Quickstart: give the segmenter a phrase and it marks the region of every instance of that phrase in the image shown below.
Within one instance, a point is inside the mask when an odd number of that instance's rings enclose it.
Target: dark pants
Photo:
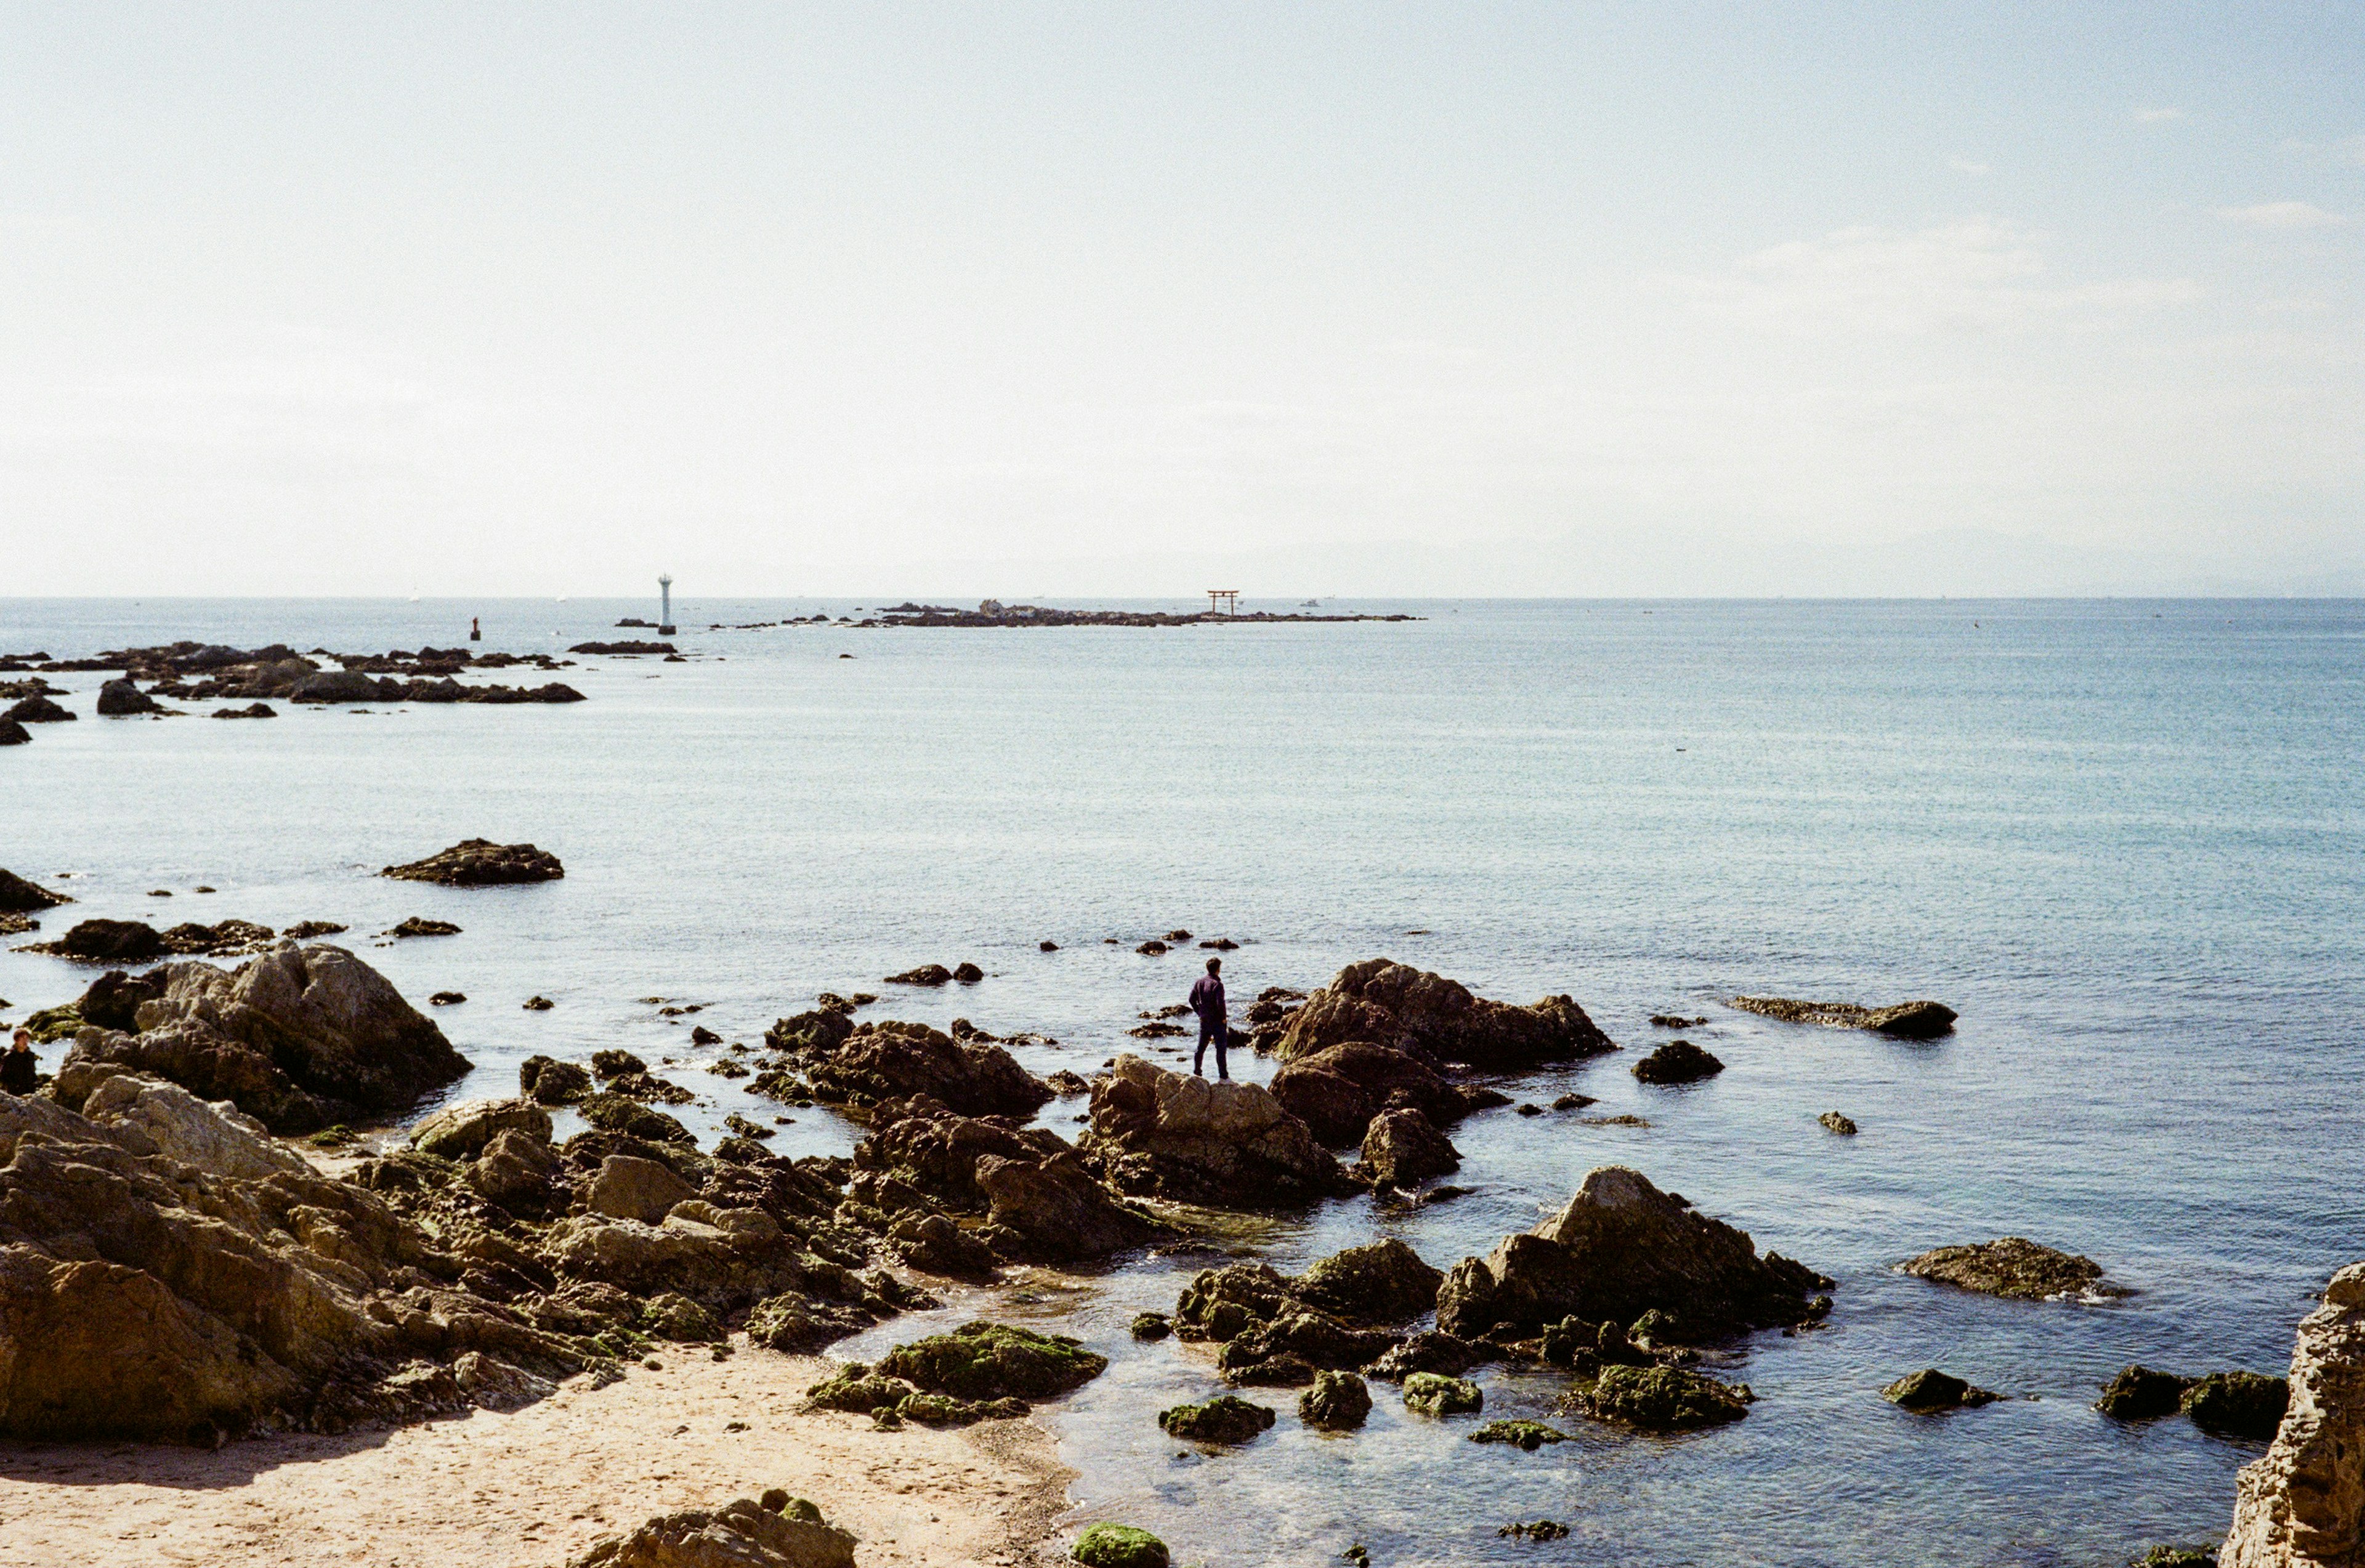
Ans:
[[[1228,1080],[1227,1061],[1227,1025],[1222,1020],[1212,1021],[1202,1019],[1198,1046],[1194,1057],[1194,1074],[1203,1075],[1204,1058],[1211,1042],[1216,1051],[1219,1080]]]

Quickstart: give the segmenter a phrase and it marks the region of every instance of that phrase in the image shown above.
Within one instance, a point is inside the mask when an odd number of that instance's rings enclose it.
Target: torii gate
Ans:
[[[1206,591],[1210,600],[1210,614],[1221,613],[1233,616],[1237,615],[1237,603],[1239,590],[1212,589]]]

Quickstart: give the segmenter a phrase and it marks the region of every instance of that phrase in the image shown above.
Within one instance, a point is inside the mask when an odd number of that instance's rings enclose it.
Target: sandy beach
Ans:
[[[689,1346],[603,1388],[578,1378],[551,1398],[513,1413],[483,1412],[394,1431],[288,1436],[230,1444],[217,1451],[134,1444],[11,1445],[0,1450],[0,1563],[9,1568],[95,1568],[130,1561],[221,1567],[337,1563],[392,1568],[555,1568],[600,1539],[675,1508],[712,1506],[778,1485],[817,1502],[829,1520],[856,1533],[866,1565],[1016,1565],[1034,1562],[1061,1507],[1069,1476],[1047,1431],[1026,1421],[993,1421],[962,1430],[877,1432],[864,1417],[798,1411],[805,1389],[825,1373],[825,1362],[745,1347],[723,1362]]]

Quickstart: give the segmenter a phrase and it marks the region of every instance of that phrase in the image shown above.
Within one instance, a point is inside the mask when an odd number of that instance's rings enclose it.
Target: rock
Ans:
[[[1821,1125],[1833,1134],[1843,1136],[1855,1136],[1858,1130],[1856,1124],[1849,1117],[1837,1111],[1827,1111],[1818,1118]]]
[[[2197,1427],[2216,1436],[2261,1441],[2274,1439],[2288,1407],[2290,1386],[2288,1380],[2243,1371],[2210,1373],[2200,1378],[2182,1394],[2182,1408]]]
[[[887,1234],[891,1245],[909,1265],[925,1272],[956,1278],[990,1281],[998,1277],[994,1249],[942,1214],[907,1215],[896,1221]]]
[[[1433,1330],[1415,1333],[1363,1368],[1367,1375],[1385,1381],[1400,1383],[1416,1372],[1431,1372],[1457,1378],[1482,1360],[1481,1348],[1448,1333]]]
[[[853,1568],[856,1538],[846,1531],[810,1518],[770,1510],[743,1497],[715,1510],[691,1509],[655,1517],[626,1536],[605,1538],[569,1562],[569,1568]]]
[[[1044,939],[1038,942],[1038,950],[1047,953],[1059,950],[1058,944],[1048,939]]]
[[[587,1095],[575,1103],[578,1114],[592,1126],[656,1143],[694,1146],[695,1138],[677,1118],[621,1094],[602,1092]]]
[[[1507,1444],[1531,1453],[1542,1446],[1569,1440],[1568,1434],[1530,1419],[1493,1420],[1470,1436],[1469,1440],[1479,1443]]]
[[[1223,1346],[1216,1362],[1227,1382],[1238,1385],[1296,1385],[1313,1382],[1318,1369],[1343,1370],[1362,1366],[1384,1353],[1394,1342],[1386,1333],[1359,1331],[1319,1311],[1294,1306],[1269,1321],[1248,1327]]]
[[[277,711],[263,702],[255,702],[244,708],[225,707],[217,710],[209,716],[215,719],[269,719],[277,717]]]
[[[1807,1002],[1777,997],[1735,996],[1730,1003],[1736,1008],[1788,1022],[1866,1030],[1905,1038],[1930,1039],[1949,1033],[1959,1016],[1954,1010],[1933,1001],[1917,1001],[1878,1008],[1867,1008],[1852,1003]]]
[[[1296,1061],[1349,1041],[1367,1041],[1401,1051],[1428,1065],[1463,1061],[1485,1070],[1523,1070],[1548,1062],[1570,1060],[1598,1055],[1617,1047],[1569,997],[1550,997],[1525,1008],[1476,998],[1458,982],[1381,958],[1349,966],[1292,1014],[1277,1052],[1284,1062]]]
[[[1348,1249],[1315,1262],[1290,1288],[1295,1296],[1349,1321],[1378,1324],[1400,1322],[1429,1312],[1444,1277],[1400,1239],[1392,1238]]]
[[[1569,1092],[1556,1097],[1552,1103],[1551,1109],[1557,1111],[1565,1111],[1584,1108],[1598,1103],[1597,1098],[1580,1093]]]
[[[922,1391],[977,1401],[1010,1398],[1031,1400],[1050,1398],[1068,1393],[1100,1375],[1107,1367],[1106,1360],[1068,1337],[1045,1335],[1010,1325],[976,1320],[947,1335],[937,1335],[895,1348],[878,1365],[880,1376],[904,1379]]]
[[[1165,956],[1170,950],[1169,946],[1161,940],[1152,939],[1141,943],[1135,950],[1140,956]]]
[[[1597,1418],[1653,1432],[1674,1432],[1728,1423],[1744,1417],[1751,1396],[1744,1385],[1729,1385],[1679,1367],[1658,1365],[1641,1367],[1620,1365],[1605,1368],[1594,1383],[1571,1394],[1571,1403]]]
[[[1724,1064],[1712,1054],[1688,1041],[1679,1039],[1662,1044],[1632,1067],[1633,1076],[1642,1082],[1663,1085],[1687,1084],[1722,1071]]]
[[[608,1048],[594,1051],[590,1060],[591,1072],[602,1081],[610,1081],[630,1074],[645,1074],[647,1063],[633,1053],[621,1049]]]
[[[1173,1438],[1205,1443],[1234,1445],[1247,1443],[1272,1426],[1277,1417],[1272,1408],[1255,1405],[1227,1393],[1200,1405],[1182,1405],[1162,1411],[1158,1417],[1160,1428]]]
[[[1061,1152],[1039,1160],[1021,1160],[987,1154],[977,1159],[973,1177],[989,1200],[988,1223],[1002,1234],[996,1245],[1026,1261],[1062,1263],[1098,1260],[1145,1243],[1164,1230],[1162,1225],[1115,1199],[1094,1180],[1077,1153]]]
[[[6,711],[6,717],[20,723],[36,723],[76,721],[79,716],[45,695],[37,693],[20,700]]]
[[[537,994],[528,998],[521,1005],[523,1010],[539,1012],[552,1010],[555,1004],[551,1000],[544,996]]]
[[[1169,1337],[1172,1331],[1171,1320],[1162,1313],[1146,1311],[1136,1315],[1129,1324],[1129,1331],[1135,1339],[1147,1342],[1160,1340]]]
[[[1474,1383],[1460,1378],[1431,1372],[1412,1372],[1403,1382],[1403,1398],[1406,1408],[1416,1413],[1439,1417],[1455,1414],[1476,1413],[1483,1408],[1483,1394]]]
[[[328,921],[309,920],[297,923],[286,928],[280,934],[282,939],[307,942],[321,936],[342,934],[349,929],[346,925]],[[458,1000],[465,1000],[455,993],[449,993]]]
[[[1312,1386],[1299,1397],[1298,1408],[1302,1423],[1309,1427],[1330,1430],[1347,1430],[1362,1427],[1372,1408],[1372,1398],[1364,1380],[1351,1372],[1324,1371],[1318,1373]]]
[[[1124,1053],[1093,1091],[1091,1128],[1080,1147],[1120,1191],[1237,1207],[1255,1207],[1351,1192],[1352,1182],[1308,1129],[1261,1086],[1176,1074]]]
[[[135,977],[118,969],[106,971],[92,983],[73,1008],[83,1024],[107,1030],[134,1031],[138,1007],[143,1002],[158,999],[164,991],[164,971],[152,971]]]
[[[964,961],[954,968],[951,975],[952,980],[964,984],[971,984],[981,981],[984,977],[983,971],[975,963]]]
[[[1386,1112],[1373,1119],[1362,1143],[1362,1159],[1350,1174],[1375,1185],[1405,1186],[1460,1169],[1460,1155],[1455,1148],[1418,1110],[1400,1109]]]
[[[488,1202],[508,1212],[522,1217],[541,1217],[552,1204],[554,1180],[560,1165],[545,1137],[537,1138],[528,1130],[506,1130],[494,1136],[464,1175],[469,1186]]]
[[[1417,1058],[1402,1051],[1363,1041],[1350,1041],[1285,1063],[1274,1075],[1271,1092],[1287,1111],[1304,1120],[1325,1144],[1361,1143],[1373,1118],[1392,1104],[1409,1105],[1442,1127],[1475,1108],[1471,1097]]]
[[[32,736],[18,721],[0,715],[0,746],[29,744]]]
[[[1565,1539],[1570,1533],[1569,1526],[1546,1518],[1532,1521],[1509,1523],[1497,1529],[1496,1537],[1517,1539],[1523,1538],[1537,1542]]]
[[[562,879],[566,873],[558,857],[530,844],[499,845],[474,837],[419,861],[383,868],[380,875],[398,879],[432,882],[453,887],[473,887],[542,882]]]
[[[33,913],[73,902],[67,896],[54,892],[5,869],[0,869],[0,913]]]
[[[414,916],[408,918],[382,935],[394,938],[404,938],[456,935],[461,933],[461,928],[453,923]]]
[[[716,1032],[703,1025],[697,1025],[692,1028],[690,1038],[694,1046],[712,1046],[723,1043],[723,1036]]]
[[[2018,1237],[2005,1237],[1990,1243],[1936,1248],[1900,1265],[1908,1274],[1991,1295],[2022,1300],[2076,1300],[2126,1294],[2101,1283],[2104,1270],[2086,1257],[2063,1253]]]
[[[1828,1305],[1809,1298],[1832,1282],[1776,1252],[1759,1258],[1747,1233],[1700,1215],[1629,1167],[1596,1168],[1561,1212],[1528,1231],[1506,1238],[1485,1260],[1466,1259],[1451,1272],[1438,1298],[1439,1326],[1469,1339],[1501,1327],[1531,1332],[1572,1316],[1589,1321],[1631,1322],[1653,1308],[1669,1314],[1696,1343],[1754,1328],[1809,1321]]]
[[[1180,1294],[1175,1317],[1180,1336],[1187,1340],[1229,1341],[1255,1326],[1272,1322],[1293,1305],[1288,1281],[1266,1263],[1235,1263],[1200,1271]]]
[[[319,671],[300,677],[286,694],[289,700],[299,703],[332,704],[399,700],[404,688],[389,678],[381,679],[355,670]]]
[[[239,956],[263,951],[271,945],[274,935],[270,928],[258,924],[232,919],[207,925],[191,921],[165,929],[160,936],[167,951],[178,956]]]
[[[593,1092],[591,1074],[579,1064],[558,1061],[545,1056],[532,1056],[520,1067],[521,1092],[542,1105],[562,1105],[577,1102]]]
[[[115,1070],[144,1072],[180,1083],[205,1099],[229,1099],[275,1132],[290,1136],[406,1111],[424,1094],[463,1075],[469,1066],[432,1023],[413,1010],[385,978],[342,948],[283,945],[230,972],[198,961],[172,963],[148,978],[163,977],[163,994],[138,1004],[138,1034],[84,1029],[59,1071],[60,1095],[73,1100]]]
[[[143,922],[92,919],[77,923],[59,940],[36,946],[35,950],[89,962],[144,962],[165,957],[168,950],[160,933]]]
[[[1047,1075],[1044,1081],[1059,1098],[1070,1098],[1089,1093],[1092,1086],[1090,1081],[1070,1070],[1062,1069]]]
[[[1994,1402],[2002,1396],[1990,1391],[1975,1387],[1935,1368],[1927,1368],[1899,1379],[1882,1390],[1882,1397],[1904,1409],[1917,1413],[1930,1413],[1959,1407],[1978,1407]]]
[[[932,963],[885,978],[885,983],[928,987],[943,986],[953,979],[952,971],[941,965]]]
[[[95,711],[102,716],[129,716],[158,712],[163,711],[153,700],[140,690],[129,678],[109,680],[102,685],[95,704]]]
[[[1169,1551],[1163,1542],[1150,1532],[1131,1527],[1104,1522],[1092,1525],[1080,1535],[1070,1553],[1074,1561],[1090,1568],[1169,1568]]]
[[[1051,1089],[1021,1067],[1004,1047],[979,1039],[959,1040],[923,1025],[889,1020],[855,1025],[837,1013],[815,1012],[779,1021],[766,1035],[767,1045],[794,1059],[804,1070],[816,1098],[860,1105],[925,1095],[960,1114],[1026,1116],[1055,1097]]]
[[[473,1159],[500,1133],[515,1129],[540,1142],[548,1143],[554,1126],[548,1112],[530,1101],[516,1099],[479,1099],[444,1106],[417,1126],[410,1134],[411,1146],[427,1153],[456,1160]]]
[[[608,1155],[584,1193],[584,1201],[591,1213],[658,1225],[678,1204],[696,1196],[696,1190],[663,1163],[629,1156]]]
[[[2220,1560],[2217,1549],[2202,1546],[2180,1546],[2161,1544],[2154,1546],[2139,1556],[2130,1561],[2130,1568],[2218,1568]]]
[[[678,1343],[712,1343],[727,1337],[719,1323],[702,1305],[676,1292],[660,1292],[644,1303],[640,1315],[641,1327],[653,1337]]]
[[[2218,1560],[2224,1568],[2347,1568],[2365,1541],[2365,1262],[2336,1272],[2324,1293],[2323,1305],[2299,1323],[2288,1385],[2288,1406],[2268,1454],[2239,1473],[2232,1523]]]
[[[370,1192],[320,1176],[268,1140],[251,1121],[173,1086],[117,1074],[91,1092],[95,1119],[44,1099],[0,1099],[0,1437],[19,1440],[194,1441],[210,1447],[241,1431],[286,1426],[336,1432],[360,1420],[403,1420],[464,1407],[471,1401],[443,1360],[470,1350],[545,1375],[579,1369],[574,1350],[480,1300],[438,1286],[419,1266],[436,1260],[425,1236]]]
[[[2107,1383],[2094,1407],[2105,1415],[2125,1421],[2149,1420],[2171,1415],[2180,1410],[2185,1392],[2196,1380],[2135,1364],[2124,1368]]]

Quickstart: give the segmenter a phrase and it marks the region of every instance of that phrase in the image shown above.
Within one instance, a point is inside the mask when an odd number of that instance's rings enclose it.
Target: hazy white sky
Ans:
[[[686,593],[1184,594],[1219,579],[1254,593],[2365,592],[2365,6],[1184,4],[155,6],[0,4],[0,593],[638,593],[664,567]]]

